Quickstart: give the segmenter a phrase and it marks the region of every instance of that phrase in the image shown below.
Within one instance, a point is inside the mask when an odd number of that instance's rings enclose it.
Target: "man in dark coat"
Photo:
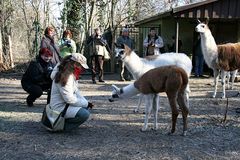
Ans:
[[[33,102],[43,94],[43,91],[47,91],[48,93],[47,103],[49,103],[50,99],[50,92],[52,81],[50,77],[50,75],[52,71],[54,66],[52,62],[51,63],[52,56],[52,52],[46,48],[42,48],[39,52],[39,56],[33,61],[31,61],[26,71],[23,76],[21,81],[22,87],[27,93],[29,93],[28,97],[26,99],[27,104],[29,107],[33,106]]]
[[[120,36],[117,38],[117,42],[115,43],[120,44],[124,44],[128,46],[129,48],[133,50],[134,48],[134,44],[133,40],[129,37],[129,32],[128,28],[123,28],[123,29]],[[132,75],[131,74],[127,69],[122,61],[119,61],[120,71],[120,81],[124,81],[126,80],[130,81],[132,79]]]

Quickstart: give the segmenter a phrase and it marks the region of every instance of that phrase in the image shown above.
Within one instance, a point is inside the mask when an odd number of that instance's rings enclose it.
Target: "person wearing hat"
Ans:
[[[160,49],[164,47],[163,39],[159,36],[156,33],[156,32],[155,28],[151,27],[153,28],[150,28],[150,32],[146,38],[144,39],[143,46],[144,46],[146,50],[145,54],[146,56],[157,55],[161,53],[160,50]]]
[[[56,65],[51,75],[52,81],[53,79],[51,94],[50,104],[49,104],[51,109],[60,112],[62,112],[67,104],[69,104],[65,116],[65,123],[64,130],[70,130],[78,128],[79,126],[87,120],[90,114],[88,108],[92,108],[93,104],[88,101],[84,96],[82,96],[80,91],[78,88],[78,83],[77,81],[81,73],[83,73],[85,69],[89,69],[87,64],[86,59],[82,54],[76,53],[72,53],[74,54],[64,57],[62,61]]]
[[[54,66],[52,62],[51,63],[52,56],[53,56],[51,51],[46,48],[42,48],[41,50],[40,48],[39,54],[34,61],[31,61],[26,71],[23,75],[21,81],[22,88],[28,93],[29,93],[28,97],[26,98],[26,102],[29,107],[33,106],[34,101],[38,98],[43,94],[43,91],[47,91],[48,93],[47,103],[49,102],[50,98],[50,92],[52,81],[50,77],[50,75],[52,71]]]
[[[116,43],[119,44],[124,44],[128,46],[129,48],[133,50],[134,49],[134,45],[133,41],[129,36],[129,32],[128,28],[123,28],[121,34],[117,39]],[[124,64],[120,59],[119,63],[120,73],[120,81],[131,80],[132,75],[131,74],[124,65]]]

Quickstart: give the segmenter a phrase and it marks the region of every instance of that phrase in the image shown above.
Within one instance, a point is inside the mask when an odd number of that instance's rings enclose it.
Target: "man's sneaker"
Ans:
[[[99,80],[99,82],[104,82],[102,83],[106,82],[103,80]]]
[[[125,79],[124,78],[120,78],[119,81],[125,81]]]
[[[91,83],[96,84],[96,81],[94,80],[91,81],[93,82]]]

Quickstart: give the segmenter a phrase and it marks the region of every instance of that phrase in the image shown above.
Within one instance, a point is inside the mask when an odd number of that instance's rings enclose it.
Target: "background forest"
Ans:
[[[74,37],[73,38],[77,43],[77,52],[84,54],[85,39],[90,35],[95,27],[100,27],[102,31],[111,31],[112,35],[112,42],[114,42],[118,29],[128,25],[135,25],[133,23],[142,19],[170,9],[175,7],[203,0],[120,0],[0,0],[0,71],[13,68],[15,63],[28,61],[34,58],[38,52],[38,49],[42,34],[45,28],[50,25],[54,27],[57,32],[56,39],[59,39],[64,29],[70,29],[73,33]]]

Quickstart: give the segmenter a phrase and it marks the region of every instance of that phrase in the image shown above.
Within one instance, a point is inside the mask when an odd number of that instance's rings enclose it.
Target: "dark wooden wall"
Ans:
[[[215,19],[216,18],[222,18],[235,19],[240,18],[240,0],[219,0],[211,3],[205,4],[192,8],[192,6],[190,5],[185,7],[181,7],[181,11],[174,13],[174,17],[185,18],[205,18],[207,17]]]

